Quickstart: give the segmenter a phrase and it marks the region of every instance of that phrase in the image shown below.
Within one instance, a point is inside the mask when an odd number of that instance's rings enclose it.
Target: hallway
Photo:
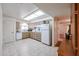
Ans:
[[[3,50],[4,50],[3,55],[6,56],[57,56],[57,48],[55,47],[51,47],[44,44],[42,44],[42,43],[32,39],[28,38],[28,39],[21,40],[14,42],[9,43],[4,45]]]

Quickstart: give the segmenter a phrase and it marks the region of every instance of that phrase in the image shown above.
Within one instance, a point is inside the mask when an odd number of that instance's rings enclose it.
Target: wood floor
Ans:
[[[32,39],[28,38],[28,39],[21,40],[14,42],[8,43],[4,45],[3,50],[4,51],[3,54],[5,56],[57,56],[57,48],[55,47],[48,46],[42,43]]]

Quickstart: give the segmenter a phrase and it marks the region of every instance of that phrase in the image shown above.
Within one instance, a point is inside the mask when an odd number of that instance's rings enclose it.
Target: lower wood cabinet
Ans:
[[[22,32],[22,39],[30,38],[30,32]]]
[[[30,32],[30,38],[40,41],[41,41],[41,33],[39,32]]]
[[[31,38],[36,40],[41,41],[41,32],[23,32],[22,35],[22,39]]]

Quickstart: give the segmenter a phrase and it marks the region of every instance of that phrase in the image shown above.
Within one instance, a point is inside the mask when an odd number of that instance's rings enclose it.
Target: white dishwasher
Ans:
[[[16,40],[18,40],[22,39],[22,32],[16,32]]]

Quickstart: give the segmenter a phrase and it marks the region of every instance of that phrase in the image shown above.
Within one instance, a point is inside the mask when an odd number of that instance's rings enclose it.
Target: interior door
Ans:
[[[6,43],[10,42],[15,41],[15,24],[17,24],[13,21],[5,20],[3,23],[3,39],[4,37],[3,42]]]

